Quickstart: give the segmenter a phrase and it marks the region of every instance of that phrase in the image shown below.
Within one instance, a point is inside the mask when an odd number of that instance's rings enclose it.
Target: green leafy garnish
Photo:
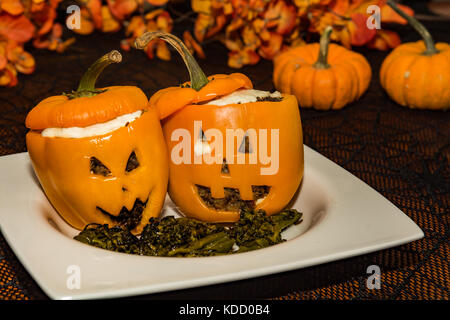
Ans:
[[[74,238],[81,242],[111,251],[150,256],[187,257],[210,256],[236,253],[254,250],[277,244],[284,241],[281,236],[281,232],[290,226],[301,222],[302,214],[293,208],[268,217],[263,210],[254,211],[243,209],[240,214],[240,220],[232,225],[225,225],[217,223],[209,223],[187,218],[176,218],[172,216],[161,218],[151,218],[139,236],[134,236],[128,229],[121,227],[110,227],[106,225],[90,224]]]

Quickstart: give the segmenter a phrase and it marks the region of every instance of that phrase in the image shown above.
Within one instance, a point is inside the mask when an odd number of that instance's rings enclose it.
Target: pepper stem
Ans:
[[[148,32],[138,37],[135,41],[135,47],[138,49],[144,49],[150,41],[156,38],[161,39],[169,43],[173,47],[174,47],[181,56],[189,72],[191,83],[191,88],[197,91],[199,90],[208,83],[208,79],[201,69],[197,62],[182,41],[177,37],[169,33],[163,32]]]
[[[314,65],[315,68],[322,69],[326,69],[330,67],[330,66],[327,61],[329,43],[330,41],[330,36],[333,29],[331,26],[327,26],[321,36],[320,40],[320,44],[318,58]]]
[[[98,60],[94,62],[84,74],[81,79],[77,90],[72,93],[73,98],[80,97],[90,97],[102,92],[105,90],[99,90],[95,89],[95,85],[98,78],[102,71],[109,65],[113,63],[120,63],[122,59],[122,56],[119,51],[114,50],[99,58]]]
[[[440,52],[436,49],[434,41],[431,35],[422,23],[421,23],[415,18],[407,14],[396,5],[396,3],[391,0],[388,0],[387,3],[390,7],[402,17],[420,34],[423,39],[427,49],[423,53],[426,55],[432,55]]]

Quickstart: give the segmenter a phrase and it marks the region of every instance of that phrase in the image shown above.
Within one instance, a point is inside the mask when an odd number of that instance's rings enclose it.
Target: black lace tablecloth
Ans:
[[[301,110],[305,144],[342,166],[381,193],[406,214],[425,232],[425,238],[405,245],[353,258],[274,275],[198,288],[143,296],[152,299],[239,299],[244,298],[295,299],[449,299],[449,228],[448,224],[450,180],[450,116],[448,112],[412,110],[398,106],[388,98],[381,88],[378,79],[379,68],[387,53],[360,48],[372,66],[373,76],[369,90],[359,101],[339,111],[320,112],[313,110]],[[0,156],[26,151],[24,119],[28,111],[38,102],[46,97],[75,89],[82,73],[95,59],[109,50],[117,48],[122,35],[94,34],[86,37],[78,36],[76,44],[63,54],[40,50],[29,49],[36,58],[37,68],[34,74],[20,77],[18,86],[11,88],[0,88]],[[147,59],[142,52],[132,51],[125,54],[121,65],[108,68],[99,81],[99,85],[137,85],[149,96],[161,88],[178,84],[188,79],[181,60],[174,53],[172,61],[168,62]],[[19,262],[1,234],[0,236],[0,299],[46,299],[47,297]],[[227,53],[220,43],[210,43],[204,46],[208,58],[199,62],[206,74],[235,72],[226,65]],[[257,89],[273,90],[271,61],[264,61],[239,71],[249,75]],[[437,41],[450,42],[448,23],[432,22],[426,24]],[[366,285],[368,265],[378,265],[381,270],[381,289],[368,289]],[[401,30],[402,41],[418,40],[418,36],[407,27]]]

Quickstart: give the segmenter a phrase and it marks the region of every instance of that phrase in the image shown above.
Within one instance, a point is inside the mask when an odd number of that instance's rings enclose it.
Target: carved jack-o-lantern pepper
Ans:
[[[239,101],[218,103],[219,98],[237,97],[253,88],[252,83],[245,75],[238,73],[227,75],[220,74],[206,77],[195,60],[180,40],[172,35],[160,32],[149,32],[137,39],[136,48],[143,48],[151,39],[160,38],[170,43],[181,55],[189,71],[191,81],[177,87],[169,87],[156,92],[149,101],[150,107],[159,110],[164,134],[171,158],[169,170],[169,195],[181,212],[190,217],[211,222],[233,222],[238,220],[240,209],[263,209],[270,215],[278,212],[287,206],[299,187],[303,174],[303,148],[301,123],[296,97],[289,95],[279,95],[275,97],[267,93],[264,98],[259,97],[254,102],[243,102]],[[186,137],[190,138],[186,144]]]
[[[112,51],[95,62],[84,75],[76,92],[47,98],[30,111],[26,119],[26,126],[31,129],[26,138],[28,151],[36,174],[49,200],[64,220],[77,229],[82,229],[86,224],[95,223],[123,226],[138,234],[150,218],[158,216],[163,205],[168,184],[168,155],[157,111],[148,107],[148,101],[145,95],[139,88],[131,86],[117,86],[95,89],[95,82],[102,70],[109,64],[122,61],[120,52]]]

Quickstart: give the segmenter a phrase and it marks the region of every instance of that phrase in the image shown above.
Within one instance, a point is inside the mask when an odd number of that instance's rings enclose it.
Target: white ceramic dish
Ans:
[[[300,190],[292,203],[293,207],[303,212],[303,222],[285,231],[283,236],[289,241],[267,248],[245,253],[223,256],[195,258],[174,258],[135,256],[103,250],[83,244],[72,239],[77,232],[63,221],[48,202],[33,173],[28,154],[24,153],[0,157],[0,224],[2,233],[21,262],[45,293],[55,299],[83,299],[127,296],[181,289],[261,276],[310,266],[363,254],[407,243],[423,237],[423,233],[415,223],[385,198],[359,179],[305,145],[305,174]],[[166,215],[176,215],[173,205],[168,199],[164,211]]]

